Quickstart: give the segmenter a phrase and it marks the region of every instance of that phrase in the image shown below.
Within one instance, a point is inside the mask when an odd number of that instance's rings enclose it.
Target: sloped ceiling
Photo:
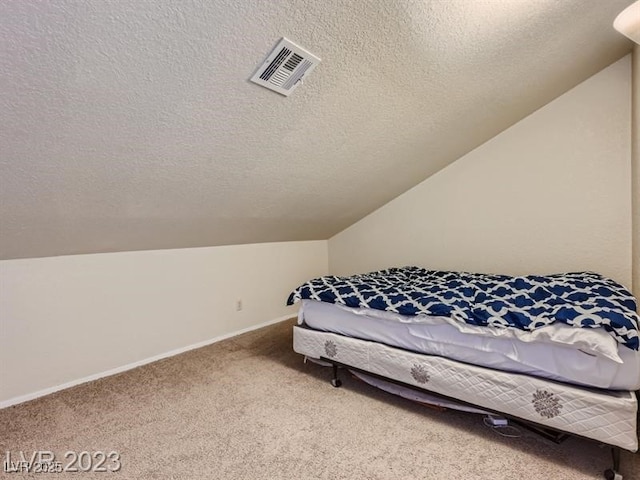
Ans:
[[[214,0],[168,1],[25,0],[0,3],[0,258],[10,258],[82,253],[328,238],[630,51],[630,44],[612,29],[613,18],[633,0],[427,0],[363,1],[317,0],[257,1]],[[282,35],[322,57],[322,63],[288,99],[247,81]]]

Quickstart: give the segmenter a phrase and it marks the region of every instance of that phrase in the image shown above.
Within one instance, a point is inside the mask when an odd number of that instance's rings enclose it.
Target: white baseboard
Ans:
[[[114,375],[120,373],[166,358],[171,357],[192,350],[196,349],[252,331],[293,318],[295,315],[288,315],[278,318],[207,340],[163,353],[138,361],[119,367],[91,375],[55,386],[44,389],[31,393],[11,398],[7,400],[0,401],[0,409],[6,408],[15,405],[41,397],[62,390],[102,378]]]

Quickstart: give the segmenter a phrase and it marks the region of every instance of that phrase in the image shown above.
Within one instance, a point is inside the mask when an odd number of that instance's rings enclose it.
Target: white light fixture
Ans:
[[[640,0],[637,0],[620,13],[616,18],[613,25],[615,29],[640,45]]]

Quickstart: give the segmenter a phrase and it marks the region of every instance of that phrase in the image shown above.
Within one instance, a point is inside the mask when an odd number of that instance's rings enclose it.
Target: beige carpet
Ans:
[[[352,378],[344,378],[344,386],[338,390],[329,386],[330,369],[307,363],[291,349],[291,321],[283,323],[137,369],[0,411],[0,451],[4,461],[5,451],[55,450],[60,457],[67,451],[119,451],[122,459],[121,473],[35,474],[4,474],[3,478],[144,479],[298,479],[430,479],[553,480],[602,479],[602,470],[610,465],[609,450],[587,441],[571,438],[559,447],[531,434],[515,439],[502,438],[483,425],[481,416],[453,411],[439,412],[385,393]],[[640,479],[640,455],[622,453],[622,472],[627,480]]]

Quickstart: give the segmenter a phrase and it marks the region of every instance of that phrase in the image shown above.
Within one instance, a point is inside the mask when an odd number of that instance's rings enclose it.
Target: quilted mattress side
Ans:
[[[637,425],[637,399],[633,392],[588,389],[521,374],[510,373],[467,364],[440,357],[415,353],[377,343],[295,326],[294,331],[294,351],[313,358],[325,357],[376,374],[470,403],[550,427],[634,451],[638,450]]]

